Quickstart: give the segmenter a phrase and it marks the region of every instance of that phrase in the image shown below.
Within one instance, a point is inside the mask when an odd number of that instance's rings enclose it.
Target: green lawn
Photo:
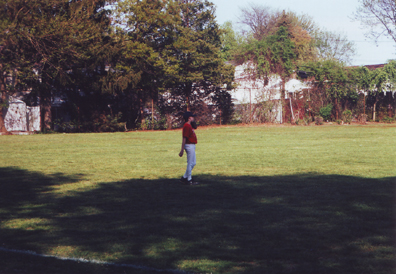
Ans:
[[[181,131],[136,132],[103,134],[64,134],[17,136],[0,136],[0,269],[0,273],[106,273],[153,273],[153,270],[117,267],[60,260],[53,257],[43,258],[32,255],[8,252],[1,249],[31,250],[36,253],[69,258],[80,258],[170,270],[181,270],[191,273],[376,273],[395,273],[396,125],[328,126],[291,127],[275,126],[198,128],[197,165],[193,172],[200,186],[183,186],[177,181],[184,172],[187,158],[178,158],[181,142]]]

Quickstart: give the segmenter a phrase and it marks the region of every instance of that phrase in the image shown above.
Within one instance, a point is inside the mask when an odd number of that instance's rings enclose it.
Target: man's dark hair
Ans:
[[[184,113],[183,116],[183,117],[186,123],[188,121],[189,117],[196,117],[196,115],[191,112],[188,111]]]

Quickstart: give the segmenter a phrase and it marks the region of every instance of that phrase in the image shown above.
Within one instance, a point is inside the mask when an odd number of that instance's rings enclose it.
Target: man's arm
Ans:
[[[181,150],[179,154],[180,157],[182,157],[184,152],[186,141],[187,138],[185,137],[183,137],[182,143]]]

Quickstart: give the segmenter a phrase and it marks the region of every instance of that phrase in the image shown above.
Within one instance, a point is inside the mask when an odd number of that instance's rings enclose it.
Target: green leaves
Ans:
[[[295,51],[295,44],[290,40],[288,29],[284,26],[280,26],[275,34],[269,36],[262,40],[253,40],[246,43],[241,46],[237,54],[236,58],[240,63],[252,61],[257,67],[257,74],[259,78],[268,77],[269,74],[277,74],[284,78],[290,76],[295,68],[295,62],[297,58],[297,55]]]

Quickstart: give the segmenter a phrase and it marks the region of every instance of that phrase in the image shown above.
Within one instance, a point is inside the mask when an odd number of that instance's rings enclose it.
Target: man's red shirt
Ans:
[[[197,138],[193,128],[192,127],[189,123],[185,123],[183,127],[183,138],[186,138],[186,144],[197,144]]]

